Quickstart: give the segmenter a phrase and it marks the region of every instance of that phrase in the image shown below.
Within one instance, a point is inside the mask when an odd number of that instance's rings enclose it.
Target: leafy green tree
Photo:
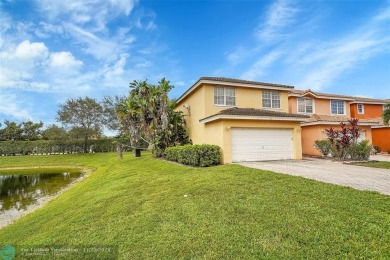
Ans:
[[[390,117],[390,103],[388,104],[386,104],[384,108],[383,114],[382,118],[383,116],[383,121],[385,125],[389,125]]]
[[[43,139],[48,140],[64,140],[68,139],[69,136],[65,128],[57,126],[58,125],[53,124],[48,127],[42,133]]]
[[[102,104],[107,121],[106,123],[106,127],[111,130],[114,130],[119,131],[119,136],[124,136],[128,135],[128,125],[124,122],[120,123],[120,119],[118,116],[118,111],[120,111],[127,98],[126,96],[118,96],[118,95],[113,97],[109,96],[105,96],[102,101]]]
[[[2,129],[2,135],[1,139],[4,140],[21,140],[23,139],[22,134],[23,132],[22,123],[18,124],[16,122],[12,122],[7,120],[4,121],[5,127],[6,128]]]
[[[22,122],[23,133],[22,134],[24,140],[27,140],[32,141],[40,139],[41,137],[42,130],[41,129],[43,126],[44,125],[42,121],[41,121],[38,123],[33,123],[32,121]]]
[[[59,109],[57,112],[57,121],[61,122],[67,127],[71,129],[77,129],[78,134],[81,136],[84,141],[84,152],[88,152],[88,139],[93,138],[99,137],[103,130],[106,119],[103,106],[99,102],[92,98],[87,97],[83,98],[80,97],[76,99],[69,98],[64,104],[60,105]]]

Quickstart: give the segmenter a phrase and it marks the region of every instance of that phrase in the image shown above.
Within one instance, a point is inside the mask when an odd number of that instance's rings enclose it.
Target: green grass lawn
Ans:
[[[371,161],[367,162],[362,162],[354,164],[356,165],[369,167],[378,168],[390,169],[390,162],[382,161]]]
[[[96,169],[88,177],[43,207],[12,224],[0,230],[0,246],[5,244],[29,246],[40,245],[112,245],[118,247],[120,259],[161,258],[250,259],[257,258],[312,258],[319,259],[352,258],[390,259],[390,197],[372,192],[366,192],[291,176],[247,168],[236,165],[229,165],[206,168],[191,168],[152,158],[144,152],[142,158],[135,158],[126,152],[124,160],[120,161],[116,154],[100,154],[10,157],[0,157],[0,167],[49,165],[62,166],[81,166]]]

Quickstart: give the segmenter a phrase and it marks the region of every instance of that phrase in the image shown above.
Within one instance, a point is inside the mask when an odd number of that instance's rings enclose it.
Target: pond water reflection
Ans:
[[[54,171],[54,173],[25,174],[21,173],[14,173],[10,174],[4,173],[0,173],[0,221],[2,220],[1,215],[16,215],[18,211],[25,211],[31,206],[38,203],[41,198],[53,195],[82,175],[80,172],[76,173],[64,172],[59,173]]]

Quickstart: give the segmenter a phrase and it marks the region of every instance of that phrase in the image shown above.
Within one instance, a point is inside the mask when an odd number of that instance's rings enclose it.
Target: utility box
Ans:
[[[136,148],[134,151],[135,157],[141,157],[141,149]]]

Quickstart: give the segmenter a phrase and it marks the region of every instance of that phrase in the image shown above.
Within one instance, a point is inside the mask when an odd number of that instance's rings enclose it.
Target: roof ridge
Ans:
[[[379,101],[387,102],[390,100],[386,99],[374,98],[357,96],[340,94],[328,93],[322,92],[318,92],[314,91],[309,88],[309,89],[304,90],[298,89],[294,89],[290,91],[293,92],[302,92],[302,94],[311,93],[313,93],[319,95],[324,95],[340,97],[352,98],[358,101],[360,99],[364,100],[368,100]]]
[[[223,81],[233,83],[253,84],[258,85],[263,85],[274,86],[283,87],[287,88],[294,89],[294,86],[290,85],[281,84],[277,83],[272,83],[257,81],[247,80],[234,78],[222,77],[214,77],[202,76],[204,77],[200,77],[199,80],[206,80]]]

